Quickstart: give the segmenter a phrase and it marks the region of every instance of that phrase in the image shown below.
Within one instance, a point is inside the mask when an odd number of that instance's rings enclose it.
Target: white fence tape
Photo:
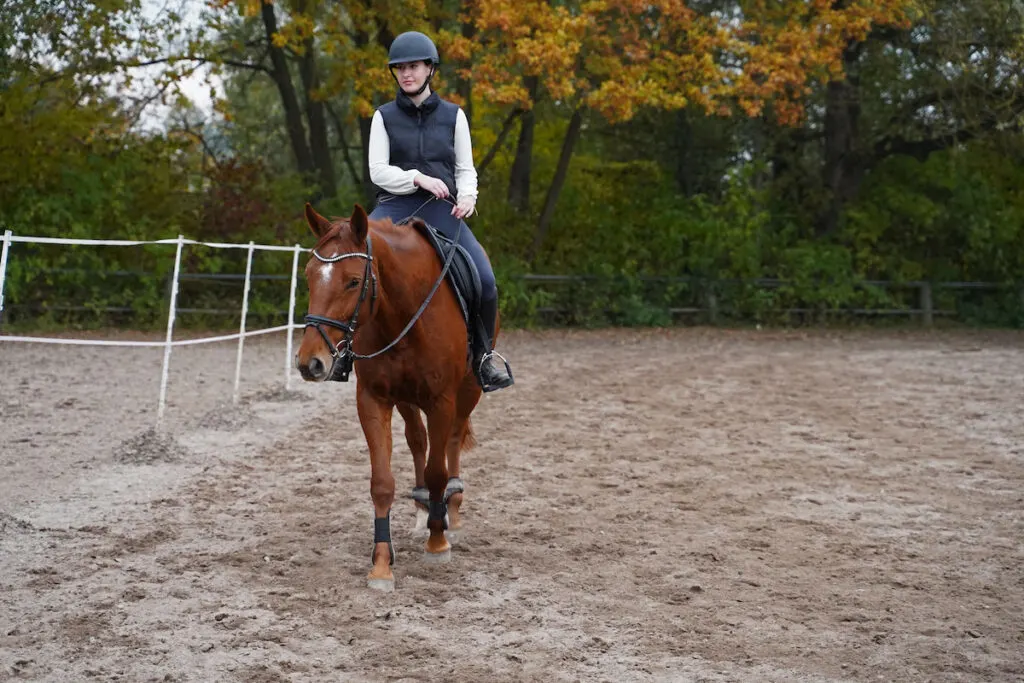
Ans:
[[[8,336],[0,335],[0,341],[21,342],[61,345],[96,346],[129,347],[163,347],[167,345],[166,341],[132,341],[69,339],[53,337]],[[239,333],[225,335],[172,341],[171,347],[198,345],[239,339]],[[287,329],[303,329],[302,325],[292,324],[245,332],[245,336],[249,337],[283,331]]]
[[[164,341],[101,340],[7,335],[0,335],[0,341],[66,345],[122,347],[160,347],[164,348],[157,416],[158,427],[162,421],[165,412],[171,350],[175,347],[195,345],[234,340],[238,340],[233,395],[233,402],[238,403],[244,343],[246,337],[286,331],[285,381],[286,389],[290,389],[292,358],[292,332],[303,327],[294,323],[299,253],[305,250],[298,244],[289,247],[270,245],[204,242],[187,239],[183,237],[151,241],[75,239],[17,236],[7,229],[4,233],[0,255],[0,312],[3,311],[5,277],[11,243],[24,243],[99,246],[139,246],[152,244],[176,246],[174,270],[171,285],[166,336]],[[239,333],[233,334],[174,341],[173,336],[180,276],[182,252],[185,245],[193,245],[215,248],[248,250]],[[251,331],[246,330],[253,255],[255,251],[274,251],[293,252],[288,318],[288,324],[275,327]]]
[[[77,245],[94,246],[141,246],[149,244],[164,245],[173,245],[178,244],[179,238],[148,241],[124,240],[105,240],[35,237],[28,237],[11,235],[11,242],[50,244]],[[186,245],[204,246],[214,248],[226,248],[249,249],[249,244],[204,242],[187,239],[182,237],[181,242]],[[270,245],[254,245],[255,250],[274,251],[292,251],[293,247]]]

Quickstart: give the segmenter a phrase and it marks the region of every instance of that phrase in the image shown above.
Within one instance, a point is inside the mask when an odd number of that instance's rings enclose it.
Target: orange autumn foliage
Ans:
[[[544,0],[475,0],[467,4],[464,18],[473,22],[478,32],[473,42],[449,32],[441,35],[451,55],[465,64],[462,75],[473,80],[475,89],[490,101],[522,107],[532,106],[522,78],[536,75],[550,98],[595,110],[612,122],[628,120],[641,108],[675,109],[690,105],[726,115],[737,110],[755,116],[771,101],[782,120],[791,123],[799,117],[812,80],[840,76],[842,51],[849,41],[863,39],[873,26],[906,25],[910,0],[863,0],[857,2],[810,0],[756,0],[736,8],[736,13],[699,13],[682,0],[595,0],[560,6]]]
[[[352,114],[369,116],[375,100],[392,96],[394,84],[386,68],[386,50],[374,37],[383,26],[390,31],[421,30],[436,38],[444,63],[457,65],[460,77],[471,80],[475,95],[493,104],[525,108],[533,106],[523,77],[537,77],[545,97],[578,108],[592,109],[613,123],[631,119],[642,108],[675,109],[696,105],[709,113],[758,115],[769,102],[781,123],[795,123],[802,115],[806,98],[814,81],[841,78],[843,49],[852,41],[863,40],[875,26],[907,26],[915,0],[743,0],[728,9],[700,12],[683,0],[585,0],[563,4],[548,0],[464,0],[457,18],[474,26],[472,40],[456,29],[432,30],[432,25],[452,25],[453,14],[434,22],[432,5],[421,0],[381,3],[353,0],[328,3],[321,0],[277,0],[283,20],[275,43],[295,48],[309,35],[314,35],[320,50],[332,59],[332,67],[321,79],[321,96],[350,95]],[[254,16],[264,0],[212,0]]]

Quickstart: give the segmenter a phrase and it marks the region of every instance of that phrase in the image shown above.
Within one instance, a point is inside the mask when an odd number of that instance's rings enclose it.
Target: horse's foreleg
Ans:
[[[374,532],[373,567],[368,576],[368,585],[372,588],[383,590],[394,590],[394,579],[391,568],[395,558],[390,532],[390,511],[394,500],[395,482],[391,469],[392,439],[391,425],[393,406],[375,398],[365,391],[357,391],[357,412],[369,448],[371,464],[371,495],[375,511]]]
[[[417,515],[415,532],[425,531],[427,527],[428,509],[426,501],[429,497],[425,482],[425,472],[427,448],[428,444],[427,431],[422,419],[420,411],[417,407],[406,403],[399,403],[397,407],[405,422],[405,436],[413,459],[415,475],[415,487],[413,491],[414,503]]]
[[[445,499],[445,491],[448,479],[446,451],[451,434],[455,416],[455,401],[440,399],[427,414],[427,421],[429,448],[425,471],[425,481],[430,495],[427,524],[430,534],[425,547],[426,553],[425,557],[429,560],[444,562],[450,560],[450,545],[444,534],[447,524],[447,507]]]

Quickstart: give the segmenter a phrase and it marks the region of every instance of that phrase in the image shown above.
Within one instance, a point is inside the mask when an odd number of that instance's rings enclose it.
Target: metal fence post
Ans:
[[[932,287],[930,282],[923,282],[919,284],[920,294],[920,300],[921,318],[922,324],[926,327],[931,327],[933,323],[934,310],[933,306]]]
[[[3,237],[2,248],[0,252],[0,326],[2,326],[4,314],[4,289],[9,251],[11,242],[12,230],[5,230]]]
[[[710,324],[714,325],[717,323],[718,315],[718,301],[717,296],[712,287],[709,287],[706,291],[706,303],[708,310],[708,316]]]
[[[286,336],[285,380],[285,387],[286,391],[290,391],[291,372],[293,363],[292,358],[294,314],[296,302],[297,273],[299,257],[301,246],[297,243],[294,247],[292,266],[290,290]]]
[[[236,364],[233,394],[233,404],[238,405],[240,394],[240,382],[246,326],[251,278],[251,274],[254,249],[254,242],[250,241],[247,252],[247,259],[244,284],[243,289],[243,298],[236,359]]]
[[[162,424],[166,403],[166,392],[169,374],[169,362],[172,348],[173,330],[175,321],[179,280],[182,252],[184,244],[184,236],[179,234],[177,242],[175,261],[171,282],[168,318],[159,396],[157,423],[158,427]]]

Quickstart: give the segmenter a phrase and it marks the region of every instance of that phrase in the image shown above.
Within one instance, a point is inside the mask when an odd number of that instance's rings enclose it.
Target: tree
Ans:
[[[785,110],[776,120],[788,126],[798,119],[805,131],[790,141],[817,140],[823,145],[819,169],[824,193],[823,204],[817,211],[816,227],[818,235],[832,235],[838,227],[845,207],[857,196],[865,176],[887,158],[902,153],[923,160],[928,154],[1016,124],[1024,108],[1021,85],[1024,63],[1024,15],[1021,1],[971,0],[965,2],[932,0],[915,8],[894,3],[872,3],[860,6],[847,0],[837,0],[819,12],[798,11],[779,16],[777,6],[757,7],[758,29],[768,43],[785,42],[787,34],[806,35],[806,26],[833,26],[832,18],[838,14],[852,17],[848,30],[833,33],[818,58],[824,76],[804,89],[802,111],[812,112],[805,120]],[[790,158],[800,150],[791,146]]]
[[[538,90],[569,115],[557,166],[535,228],[534,253],[540,248],[549,229],[574,150],[587,117],[595,114],[612,123],[626,122],[642,109],[679,110],[688,107],[708,113],[758,115],[769,102],[780,121],[791,124],[800,120],[810,80],[841,72],[844,44],[865,35],[874,25],[901,20],[905,0],[845,5],[828,2],[758,2],[734,7],[732,12],[714,6],[703,14],[680,0],[595,0],[581,3],[513,2],[506,0],[478,0],[473,15],[477,28],[477,44],[464,46],[463,52],[471,54],[476,88],[490,99],[527,112],[535,106]],[[526,165],[522,151],[517,155],[516,182],[522,182]],[[530,133],[524,121],[520,146],[525,147]],[[509,199],[520,199],[521,193],[512,186]]]

